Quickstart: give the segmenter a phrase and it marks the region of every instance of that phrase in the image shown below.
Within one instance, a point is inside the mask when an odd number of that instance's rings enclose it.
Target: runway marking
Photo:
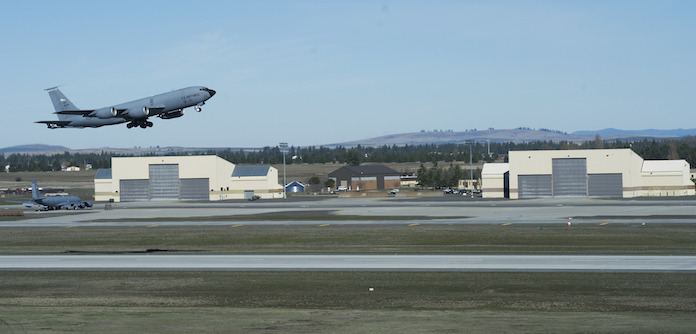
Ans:
[[[601,226],[607,225],[609,223],[607,222],[603,223],[598,224]]]
[[[507,226],[513,224],[511,223],[506,223],[502,224],[502,226]]]
[[[320,226],[321,227],[328,226],[331,224],[322,224],[318,226]]]
[[[230,226],[232,227],[239,227],[244,225],[242,224],[239,224],[235,225]]]
[[[150,225],[146,227],[149,227],[147,228],[157,227],[160,225]]]
[[[73,228],[78,226],[76,225],[72,225],[74,226],[67,226],[64,228]]]
[[[420,224],[418,223],[414,223],[412,224],[407,225],[409,226],[417,226]]]

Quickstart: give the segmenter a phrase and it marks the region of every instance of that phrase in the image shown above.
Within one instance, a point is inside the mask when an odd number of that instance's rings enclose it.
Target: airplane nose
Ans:
[[[216,91],[203,87],[204,88],[200,88],[201,91],[205,91],[209,93],[210,97],[214,96],[216,93]]]

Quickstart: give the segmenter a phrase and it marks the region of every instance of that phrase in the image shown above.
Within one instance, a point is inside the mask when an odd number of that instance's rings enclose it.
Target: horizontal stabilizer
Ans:
[[[63,125],[67,125],[71,123],[71,121],[38,121],[34,123],[48,124]]]
[[[34,123],[38,123],[45,124],[50,128],[52,128],[63,127],[67,126],[72,122],[70,121],[38,121]]]

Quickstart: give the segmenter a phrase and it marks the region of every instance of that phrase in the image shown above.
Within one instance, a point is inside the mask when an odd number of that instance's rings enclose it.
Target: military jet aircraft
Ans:
[[[35,205],[39,205],[40,210],[74,209],[78,208],[82,209],[86,207],[92,207],[92,202],[88,201],[82,201],[78,196],[66,196],[44,197],[41,194],[35,180],[32,180],[32,200],[27,202],[22,202],[23,206],[30,208]]]
[[[133,101],[97,109],[83,110],[78,108],[56,87],[46,89],[51,99],[58,117],[58,121],[41,121],[35,122],[46,124],[50,129],[61,128],[81,128],[90,127],[94,128],[112,124],[128,123],[127,128],[139,127],[143,128],[152,127],[153,123],[147,120],[152,116],[156,116],[162,119],[170,119],[184,116],[184,109],[193,106],[199,113],[203,104],[217,92],[202,86],[193,86]]]

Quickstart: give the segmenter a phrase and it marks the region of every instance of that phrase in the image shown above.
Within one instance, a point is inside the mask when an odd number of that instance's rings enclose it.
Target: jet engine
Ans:
[[[170,119],[180,117],[184,115],[184,110],[182,109],[178,110],[176,110],[165,113],[160,115],[160,118],[165,119]]]
[[[142,107],[142,109],[128,109],[127,114],[130,118],[135,119],[145,118],[148,117],[150,112],[148,107]]]
[[[118,113],[116,109],[112,107],[113,108],[107,108],[99,109],[94,112],[95,116],[101,119],[106,119],[110,118],[115,117]]]
[[[30,208],[34,206],[34,203],[32,202],[24,202],[21,204],[25,207]]]

